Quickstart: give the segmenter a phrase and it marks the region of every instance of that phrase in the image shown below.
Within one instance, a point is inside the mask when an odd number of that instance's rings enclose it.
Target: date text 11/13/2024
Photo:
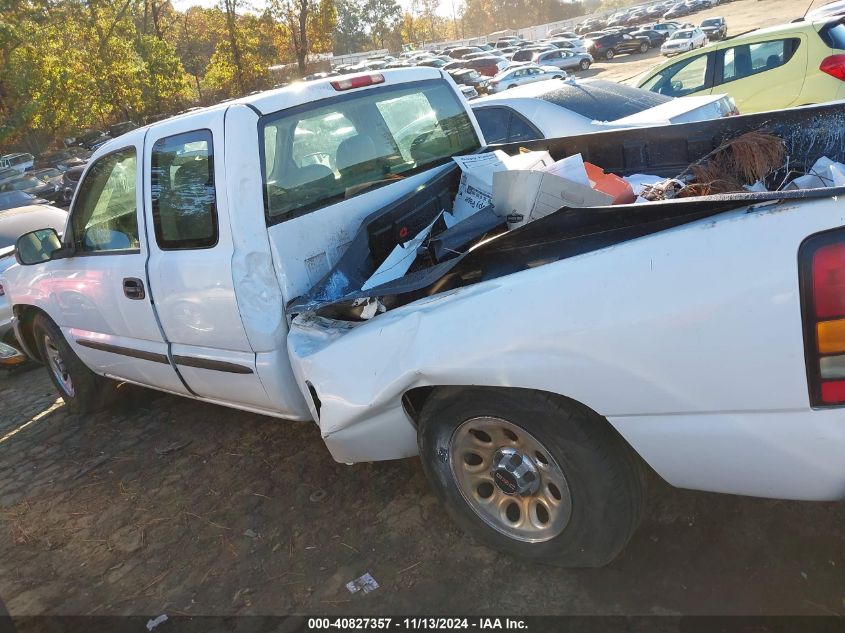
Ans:
[[[307,625],[308,631],[327,630],[398,630],[402,631],[419,630],[444,630],[448,629],[467,630],[523,630],[528,628],[525,620],[517,618],[505,618],[487,617],[465,618],[421,617],[391,618],[367,617],[350,617],[348,618],[309,618]]]

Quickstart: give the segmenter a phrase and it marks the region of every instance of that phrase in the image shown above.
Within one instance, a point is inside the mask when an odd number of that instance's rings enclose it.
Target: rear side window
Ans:
[[[507,107],[485,107],[475,109],[474,113],[488,144],[522,142],[543,138],[542,134],[528,122],[518,113]]]
[[[800,40],[796,38],[789,38],[741,45],[725,49],[722,53],[722,82],[724,83],[740,79],[759,73],[775,69],[785,64],[789,61],[800,44]]]
[[[835,21],[827,24],[819,31],[819,35],[826,45],[834,49],[845,50],[845,24],[840,21]]]
[[[157,244],[163,250],[195,249],[213,247],[217,242],[218,236],[212,136],[210,130],[200,130],[159,139],[153,146],[152,161],[151,190],[153,219]]]

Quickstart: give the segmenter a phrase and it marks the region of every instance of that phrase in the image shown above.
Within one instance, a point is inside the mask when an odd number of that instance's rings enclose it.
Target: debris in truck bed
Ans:
[[[794,179],[784,187],[785,190],[802,189],[811,189],[835,186],[841,186],[845,185],[845,164],[836,162],[825,156],[818,159],[811,168],[807,174]]]
[[[693,179],[687,183],[694,195],[709,195],[744,191],[745,185],[752,185],[784,166],[786,151],[784,142],[780,137],[766,132],[753,131],[738,136],[723,143],[713,151],[691,165],[676,178],[685,182],[685,177],[691,175]]]

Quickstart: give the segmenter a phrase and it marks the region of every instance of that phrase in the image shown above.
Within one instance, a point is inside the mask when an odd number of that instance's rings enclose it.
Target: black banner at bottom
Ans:
[[[845,617],[814,617],[785,616],[757,617],[685,616],[381,616],[159,616],[42,616],[0,617],[0,633],[186,633],[314,633],[322,631],[394,631],[400,633],[416,631],[502,631],[540,633],[812,633],[845,633]]]

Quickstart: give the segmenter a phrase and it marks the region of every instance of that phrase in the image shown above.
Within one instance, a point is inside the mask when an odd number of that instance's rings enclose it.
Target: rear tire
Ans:
[[[649,48],[650,48],[648,44],[644,42],[639,46],[640,53],[644,53],[648,52]]]
[[[113,403],[117,395],[116,389],[117,383],[94,373],[83,363],[68,344],[58,326],[46,316],[39,314],[33,319],[33,333],[39,353],[46,367],[51,380],[68,408],[73,413],[84,414],[99,411]]]
[[[464,388],[440,388],[428,398],[419,416],[418,441],[423,469],[434,492],[455,522],[466,532],[494,548],[517,557],[558,566],[595,567],[605,565],[619,555],[640,522],[645,496],[645,474],[637,456],[606,420],[579,403],[557,396],[526,389]],[[512,485],[523,486],[516,495]]]

